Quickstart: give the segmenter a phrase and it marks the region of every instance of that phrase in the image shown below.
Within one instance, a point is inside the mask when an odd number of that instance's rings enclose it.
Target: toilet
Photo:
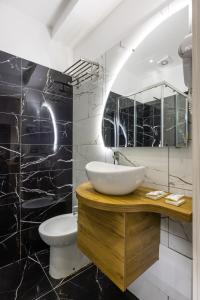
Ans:
[[[49,272],[50,276],[56,279],[60,279],[68,276],[89,263],[89,260],[81,252],[77,247],[76,243],[77,231],[77,215],[72,213],[57,216],[49,219],[43,222],[39,227],[39,233],[41,238],[46,244],[50,246],[50,255]]]

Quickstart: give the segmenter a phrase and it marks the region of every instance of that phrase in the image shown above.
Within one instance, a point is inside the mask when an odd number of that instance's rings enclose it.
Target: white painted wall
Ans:
[[[23,14],[16,9],[6,5],[7,4],[0,3],[0,50],[7,52],[43,65],[63,72],[65,68],[71,64],[73,58],[72,54],[72,50],[67,47],[62,46],[59,42],[52,40],[49,32],[46,26],[35,19],[27,16]]]

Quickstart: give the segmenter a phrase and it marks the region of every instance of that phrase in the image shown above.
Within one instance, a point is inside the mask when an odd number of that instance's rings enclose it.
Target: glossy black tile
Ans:
[[[69,213],[72,211],[72,207],[71,198],[72,197],[71,192],[70,194],[62,195],[57,199],[52,197],[44,197],[36,198],[26,201],[23,202],[21,206],[21,226],[22,230],[26,229],[27,228],[33,227],[33,225],[38,225],[38,226],[44,221],[55,216],[61,215],[62,214]]]
[[[0,174],[17,173],[19,173],[20,169],[20,158],[21,154],[20,151],[20,145],[18,144],[0,144]]]
[[[37,171],[48,170],[71,169],[72,167],[72,147],[70,146],[58,146],[55,152],[52,145],[22,145],[21,170],[23,172]]]
[[[15,144],[20,143],[20,119],[18,115],[14,114],[0,113],[0,144]]]
[[[116,143],[115,133],[114,129],[110,127],[111,128],[107,127],[103,127],[104,129],[103,128],[104,132],[104,145],[107,147],[114,147],[116,146],[115,142]]]
[[[21,197],[22,201],[25,200],[31,200],[37,198],[51,197],[57,199],[64,194],[66,195],[72,192],[72,185],[71,181],[72,175],[72,169],[65,169],[67,170],[45,171],[37,171],[29,173],[21,173]]]
[[[0,217],[1,215],[0,222],[0,240],[5,238],[3,237],[11,235],[14,233],[19,231],[20,213],[19,206],[20,205],[16,203],[14,204],[0,206]]]
[[[46,145],[48,144],[55,145],[55,148],[60,145],[71,145],[72,143],[72,122],[70,121],[60,121],[55,123],[51,120],[47,120],[43,119],[42,120],[31,117],[23,116],[22,119],[22,131],[21,140],[22,144],[31,144]]]
[[[52,288],[47,278],[40,265],[35,261],[34,257],[30,257],[16,262],[6,267],[0,269],[0,290],[1,300],[31,300],[36,299],[49,292]],[[49,297],[45,299],[50,299]]]
[[[0,267],[5,266],[20,259],[20,233],[18,232],[13,232],[9,234],[4,236],[1,236],[0,239]],[[3,278],[3,273],[0,272],[0,285],[1,287],[1,283],[4,277]],[[0,296],[2,291],[0,286],[0,288]]]
[[[25,116],[29,116],[34,117],[37,119],[47,119],[53,122],[64,121],[72,121],[72,108],[73,104],[72,102],[72,98],[63,97],[55,94],[51,94],[25,88],[24,90],[23,88],[23,97],[22,114]]]
[[[35,117],[36,119],[40,119],[40,115],[42,107],[42,106],[43,101],[44,103],[43,94],[41,91],[33,90],[26,88],[24,88],[22,92],[22,115],[27,116]],[[48,118],[48,114],[47,113],[46,118]]]
[[[41,239],[38,233],[38,225],[45,220],[56,215],[71,212],[72,208],[72,101],[72,88],[68,83],[72,79],[61,73],[0,51],[0,267],[12,263],[22,257],[26,257],[35,252],[49,248]],[[40,273],[39,268],[31,264],[29,260],[24,260],[17,264],[13,264],[16,275],[19,279],[17,288],[12,288],[13,282],[3,282],[0,268],[0,299],[7,300],[17,299],[32,300],[45,295],[41,299],[52,299],[56,293],[50,291],[52,287],[44,288],[43,283],[43,278],[38,278],[37,284],[33,279]],[[31,261],[35,263],[42,269],[41,265],[37,261],[36,257],[31,257]],[[24,277],[18,276],[18,270]],[[3,288],[8,284],[11,288]],[[43,272],[48,283],[47,275]]]
[[[0,82],[0,112],[2,112],[12,114],[18,114],[18,116],[21,112],[21,97],[22,99],[21,91],[21,87],[19,86],[12,85],[5,83]]]
[[[20,177],[19,174],[9,173],[11,174],[0,174],[0,205],[5,205],[19,202],[20,181]]]
[[[22,60],[22,84],[24,87],[28,87],[34,89],[66,97],[72,97],[72,88],[69,83],[71,82],[71,78],[68,76],[60,72],[32,62],[26,60]]]
[[[21,230],[21,257],[24,258],[35,253],[43,250],[48,249],[49,246],[45,243],[44,243],[40,237],[38,230],[39,224],[36,224],[35,226],[34,222],[32,225],[34,226],[30,227],[29,227],[23,230]],[[22,227],[23,225],[23,223],[21,223]],[[25,227],[26,227],[26,223],[24,226]]]
[[[5,52],[1,51],[0,52],[0,81],[18,85],[21,85],[21,60],[20,58]]]
[[[48,115],[48,119],[52,121],[53,121],[54,118],[56,122],[59,121],[68,121],[66,122],[72,121],[72,111],[73,105],[72,98],[67,98],[56,95],[45,93],[43,93],[43,100],[41,112],[40,117],[41,115],[41,119],[46,118]]]
[[[43,250],[34,254],[36,258],[36,260],[40,263],[41,267],[45,270],[46,275],[50,274],[49,273],[48,270],[49,272],[49,257],[50,253],[49,248],[44,250]]]
[[[51,290],[53,291],[48,292],[40,297],[38,300],[40,299],[41,300],[62,300],[57,294],[55,290]],[[70,299],[63,298],[63,300],[68,300]]]
[[[119,300],[138,300],[134,295],[127,291],[123,293],[104,275],[94,266],[88,268],[84,271],[79,274],[78,273],[74,276],[73,276],[67,281],[62,285],[55,289],[60,299],[64,299],[81,300],[85,299],[90,300],[114,300],[112,299]]]

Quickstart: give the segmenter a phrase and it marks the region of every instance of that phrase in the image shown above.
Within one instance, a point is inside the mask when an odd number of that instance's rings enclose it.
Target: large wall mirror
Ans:
[[[184,38],[188,33],[188,8],[184,8],[164,22],[147,37],[130,57],[119,74],[113,86],[106,103],[102,125],[102,131],[105,147],[162,147],[167,146],[186,147],[188,142],[188,102],[187,89],[184,83],[182,61],[178,54],[178,48]]]

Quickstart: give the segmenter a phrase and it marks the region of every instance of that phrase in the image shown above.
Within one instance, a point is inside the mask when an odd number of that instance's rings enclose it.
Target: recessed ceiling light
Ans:
[[[154,61],[155,60],[151,59],[150,58],[149,63],[153,63]]]
[[[165,66],[166,65],[169,63],[168,60],[163,60],[162,62],[161,60],[161,65]]]
[[[164,57],[158,61],[157,60],[157,64],[161,66],[162,67],[166,66],[174,61],[173,60],[170,56],[166,56]]]

